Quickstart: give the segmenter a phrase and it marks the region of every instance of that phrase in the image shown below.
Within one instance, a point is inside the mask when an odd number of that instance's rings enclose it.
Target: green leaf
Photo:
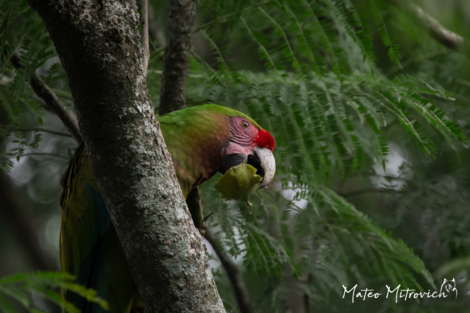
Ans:
[[[235,200],[248,202],[249,200],[259,187],[259,186],[262,181],[262,177],[256,174],[256,169],[252,166],[246,163],[242,163],[227,170],[216,186],[217,191],[220,192],[224,199],[229,200]]]

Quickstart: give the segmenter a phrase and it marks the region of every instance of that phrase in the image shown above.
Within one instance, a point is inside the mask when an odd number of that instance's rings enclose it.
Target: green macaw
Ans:
[[[111,312],[143,312],[143,305],[134,282],[122,249],[92,170],[84,144],[78,148],[61,180],[63,190],[60,201],[62,210],[60,241],[60,258],[62,271],[68,272],[76,276],[79,284],[96,290],[101,298],[106,299],[110,306]],[[169,152],[171,153],[178,180],[192,215],[195,227],[204,230],[202,209],[198,191],[198,186],[205,182],[217,172],[223,173],[233,166],[243,163],[251,164],[263,179],[259,188],[268,185],[274,176],[275,162],[272,152],[275,145],[273,137],[252,119],[238,111],[217,105],[209,104],[184,109],[159,117],[162,132]],[[66,292],[65,299],[72,303],[82,312],[103,312],[103,309],[72,292]]]

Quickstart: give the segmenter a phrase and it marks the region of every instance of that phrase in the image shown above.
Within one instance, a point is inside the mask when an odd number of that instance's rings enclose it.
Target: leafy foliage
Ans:
[[[64,290],[72,291],[76,293],[90,301],[97,303],[105,309],[108,309],[107,302],[96,296],[96,291],[85,288],[73,282],[76,278],[66,273],[46,272],[38,272],[36,273],[26,273],[5,277],[0,280],[0,309],[4,312],[9,313],[18,312],[8,299],[13,299],[25,309],[29,312],[36,313],[43,312],[35,307],[31,299],[31,292],[36,293],[42,297],[62,307],[66,312],[73,313],[77,313],[80,311],[71,304],[66,302],[54,289],[60,288]]]
[[[253,199],[253,216],[243,204],[223,201],[215,190],[217,177],[205,184],[201,192],[206,212],[215,211],[210,225],[225,248],[243,267],[256,310],[285,312],[294,291],[309,297],[312,311],[339,311],[342,305],[333,301],[342,295],[341,285],[382,286],[389,283],[425,291],[439,283],[429,272],[437,271],[438,277],[467,269],[470,244],[465,206],[468,196],[467,167],[440,172],[432,167],[439,163],[442,168],[451,155],[466,155],[468,106],[470,80],[458,71],[463,59],[445,50],[414,25],[414,21],[389,1],[309,0],[235,1],[205,0],[200,2],[199,25],[193,34],[207,48],[192,51],[187,96],[187,105],[215,103],[235,108],[250,115],[276,138],[277,181],[266,191],[257,192]],[[10,119],[1,125],[0,132],[7,141],[0,163],[5,169],[13,167],[13,160],[35,152],[42,140],[36,133],[18,131],[25,114],[34,116],[40,126],[45,110],[34,98],[27,79],[36,70],[63,101],[71,106],[72,100],[66,78],[42,23],[22,0],[9,0],[1,2],[0,15],[2,56],[0,64],[0,103]],[[150,60],[148,84],[158,110],[163,50],[155,50]],[[432,241],[437,237],[458,258],[445,266],[428,256],[436,251],[423,246],[422,241]],[[419,210],[418,234],[433,234],[418,242],[406,235],[402,222]],[[237,310],[223,271],[214,269],[227,310]],[[391,158],[400,148],[408,153],[396,176],[387,176]],[[20,54],[22,67],[17,71],[9,65],[9,58],[15,50]],[[357,185],[380,196],[380,201],[371,196],[364,202]],[[386,309],[394,304],[379,302]],[[451,206],[455,210],[442,210]]]

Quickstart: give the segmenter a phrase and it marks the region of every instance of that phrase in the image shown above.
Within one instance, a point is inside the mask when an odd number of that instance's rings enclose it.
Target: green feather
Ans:
[[[222,106],[214,104],[206,104],[204,105],[196,106],[172,112],[162,116],[158,119],[161,123],[165,123],[174,120],[191,120],[193,114],[202,112],[209,115],[214,114],[222,114],[228,117],[241,117],[246,119],[256,127],[261,129],[261,127],[258,123],[248,116],[236,110]]]

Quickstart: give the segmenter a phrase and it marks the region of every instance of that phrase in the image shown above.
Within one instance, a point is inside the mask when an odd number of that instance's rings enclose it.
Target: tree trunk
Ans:
[[[197,0],[169,0],[169,22],[164,60],[161,85],[159,114],[161,115],[184,108],[185,107],[186,93],[187,77],[190,55],[192,28],[196,14]]]
[[[152,105],[143,70],[143,56],[138,29],[139,18],[135,1],[127,0],[116,1],[64,0],[30,0],[31,6],[39,12],[47,27],[67,74],[77,113],[80,127],[95,174],[143,301],[148,312],[225,312],[214,281],[201,237],[193,224],[183,196]]]

